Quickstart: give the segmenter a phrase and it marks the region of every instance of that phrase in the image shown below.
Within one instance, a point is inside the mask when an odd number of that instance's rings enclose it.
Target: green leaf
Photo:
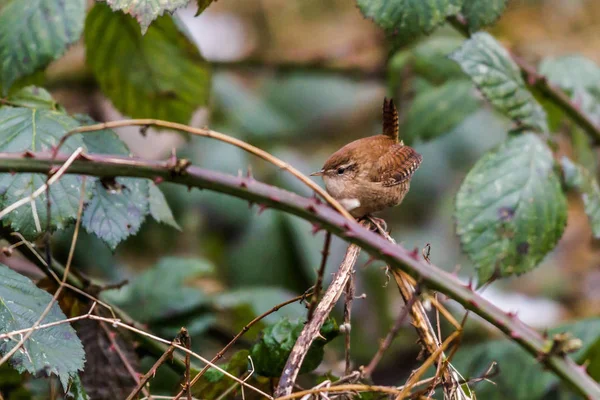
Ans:
[[[85,354],[81,343],[72,327],[68,324],[60,324],[51,327],[35,331],[21,349],[10,358],[11,365],[21,373],[25,371],[34,374],[43,372],[47,375],[53,374],[59,377],[65,390],[70,378],[76,377],[78,372],[83,369]],[[0,321],[0,333],[7,333],[32,327],[39,318],[52,299],[50,294],[38,288],[27,278],[0,264]],[[45,324],[67,319],[60,309],[59,304],[54,303],[48,314],[41,323]],[[12,349],[21,338],[18,334],[10,340],[0,340],[0,353],[5,354]]]
[[[16,108],[4,107],[0,109],[0,152],[48,151],[57,144],[61,137],[68,131],[78,126],[77,121],[60,112],[43,109]],[[52,209],[51,213],[50,230],[63,229],[72,223],[76,217],[80,198],[81,177],[74,175],[65,175],[50,187],[50,193]],[[47,212],[46,207],[46,194],[44,193],[35,199],[33,209],[31,204],[24,205],[3,218],[3,225],[10,225],[12,229],[19,232],[29,239],[35,238],[43,231],[47,230],[46,221]],[[0,174],[0,206],[4,208],[29,195],[46,183],[46,175],[40,174]],[[74,136],[67,141],[60,151],[66,154],[72,153],[79,147],[86,148],[80,136]],[[86,198],[90,195],[86,192]]]
[[[462,79],[466,77],[460,66],[455,62],[447,57],[448,55],[457,49],[463,42],[462,38],[445,36],[436,36],[429,39],[418,44],[412,51],[414,58],[414,70],[417,74],[433,83],[442,83],[451,79]]]
[[[0,10],[0,68],[0,85],[5,96],[12,84],[18,79],[34,73],[62,55],[68,46],[78,40],[82,32],[85,14],[85,0],[65,0],[61,1],[49,0],[9,0]]]
[[[536,101],[533,96],[527,89],[518,67],[511,58],[508,52],[488,33],[481,32],[472,36],[460,49],[453,53],[450,57],[461,65],[462,69],[469,75],[484,95],[497,109],[517,122],[521,126],[544,132],[548,131],[546,115],[543,109]]]
[[[563,170],[566,186],[570,189],[576,190],[581,193],[585,211],[587,215],[595,238],[600,238],[600,188],[596,179],[589,171],[580,165],[574,163],[566,157],[562,157],[561,164]]]
[[[194,16],[198,16],[199,15],[211,5],[214,0],[197,0],[198,9],[196,15]]]
[[[497,21],[505,10],[508,0],[464,0],[463,6],[461,11],[467,21],[470,31],[473,32],[477,31],[483,27],[490,25]]]
[[[275,324],[266,328],[258,342],[254,344],[250,351],[250,355],[253,360],[256,373],[263,376],[272,377],[279,377],[281,374],[290,353],[304,326],[305,321],[299,320],[293,322],[285,317]],[[325,344],[335,338],[339,333],[337,325],[333,319],[328,319],[321,329],[320,333],[326,339],[318,338],[315,339],[308,352],[299,373],[305,373],[310,372],[317,368],[323,359]]]
[[[461,186],[456,199],[456,213],[457,229],[463,248],[477,267],[480,284],[494,278],[527,272],[533,269],[556,244],[562,235],[566,222],[567,213],[566,200],[562,192],[559,180],[553,169],[554,163],[552,154],[546,144],[533,133],[525,133],[510,138],[497,149],[485,154],[469,172]]]
[[[371,19],[378,25],[391,34],[401,42],[405,42],[413,39],[422,34],[429,34],[437,27],[445,22],[446,18],[459,12],[462,0],[357,0],[358,6],[364,16]]]
[[[168,257],[162,259],[159,263],[138,276],[129,284],[118,291],[109,291],[104,294],[109,300],[123,308],[135,319],[144,323],[158,320],[187,312],[208,302],[207,296],[198,288],[185,286],[184,283],[189,282],[195,278],[202,277],[213,273],[213,266],[204,260],[192,258],[188,259],[182,258]]]
[[[541,74],[543,75],[552,83],[567,91],[572,92],[577,89],[581,89],[593,91],[600,93],[600,68],[591,60],[579,55],[572,55],[555,58],[545,58],[542,62],[539,68]]]
[[[499,368],[499,374],[490,379],[495,383],[484,381],[479,383],[474,386],[477,398],[489,400],[542,400],[547,399],[545,393],[552,387],[558,383],[558,379],[551,373],[545,370],[540,362],[534,359],[514,342],[505,340],[494,340],[482,344],[464,347],[459,350],[453,360],[453,364],[466,379],[480,377],[486,372],[492,362],[497,361]],[[579,351],[571,356],[577,363],[581,364],[600,361],[600,359],[592,359],[593,352],[600,345],[600,318],[580,321],[550,330],[549,337],[557,333],[568,331],[582,340],[583,346]],[[563,387],[561,391],[567,391]]]
[[[157,19],[144,37],[139,32],[133,19],[121,13],[113,13],[105,4],[96,4],[87,16],[85,31],[85,41],[87,50],[87,61],[102,90],[122,113],[135,118],[155,118],[184,123],[188,123],[193,112],[199,107],[207,104],[210,87],[210,74],[206,63],[195,46],[179,31],[171,16],[164,16]]]
[[[105,154],[127,156],[131,154],[127,146],[112,129],[104,129],[97,131],[87,132],[81,135],[84,143],[91,154]],[[92,125],[98,123],[86,114],[77,114],[73,117],[78,121],[80,125]]]
[[[408,143],[418,138],[424,140],[430,140],[449,132],[479,108],[479,102],[474,96],[474,88],[470,81],[459,80],[461,81],[450,81],[438,87],[434,87],[418,94],[410,106],[402,132]]]
[[[80,378],[78,374],[72,378],[69,386],[69,390],[67,394],[67,399],[80,400],[90,400],[90,399],[86,392]]]
[[[19,90],[8,96],[7,101],[13,106],[38,109],[46,109],[48,110],[64,112],[64,110],[52,97],[49,92],[42,88],[34,86],[28,86]]]
[[[141,27],[141,33],[145,34],[152,22],[165,13],[172,13],[177,9],[186,6],[191,0],[103,0],[115,11],[121,10],[137,19]]]
[[[221,371],[211,368],[204,374],[193,388],[192,393],[195,397],[205,399],[216,399],[232,385],[231,380],[224,375]],[[223,369],[232,375],[240,377],[249,369],[248,350],[239,350],[232,356],[228,362],[220,366]]]
[[[162,192],[152,181],[149,186],[149,210],[151,215],[157,222],[166,224],[180,231],[181,231],[181,228],[174,218],[171,209],[168,204]]]
[[[82,225],[89,232],[94,234],[108,244],[111,249],[115,249],[118,244],[128,237],[137,233],[149,211],[149,202],[148,198],[149,192],[148,180],[136,178],[116,178],[110,181],[95,180],[92,189],[92,198],[82,216]]]

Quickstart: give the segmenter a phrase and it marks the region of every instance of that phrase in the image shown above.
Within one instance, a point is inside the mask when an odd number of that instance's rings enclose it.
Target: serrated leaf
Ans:
[[[80,400],[90,400],[90,398],[87,394],[80,379],[79,375],[74,376],[69,383],[69,389],[67,395],[67,399]]]
[[[77,121],[64,114],[50,110],[40,109],[2,107],[0,111],[0,152],[48,151],[57,144],[61,137],[68,131],[78,126]],[[76,217],[80,198],[81,177],[74,175],[65,175],[50,187],[51,207],[51,230],[62,229],[71,224]],[[35,199],[33,209],[31,204],[24,205],[6,216],[2,221],[4,225],[10,225],[12,229],[21,233],[27,238],[32,239],[41,233],[38,227],[43,231],[47,230],[46,223],[46,194],[44,193]],[[46,182],[46,175],[40,174],[0,174],[0,206],[4,208],[25,197],[29,196]],[[86,148],[80,136],[74,136],[67,141],[60,151],[66,154],[72,153],[79,147]],[[86,197],[90,196],[86,189]]]
[[[214,0],[197,0],[197,4],[198,8],[197,12],[195,16],[197,16],[199,15],[211,5]]]
[[[87,231],[96,235],[113,249],[122,241],[128,237],[138,232],[149,210],[148,191],[148,180],[136,178],[115,178],[108,186],[101,180],[95,180],[92,189],[92,198],[82,216],[82,225]]]
[[[422,34],[429,34],[437,27],[445,22],[446,17],[459,13],[462,0],[398,0],[394,1],[386,0],[357,0],[358,6],[364,16],[371,19],[378,25],[388,32],[393,34],[399,41],[404,42],[411,40]]]
[[[35,331],[24,345],[22,349],[16,352],[9,360],[12,366],[21,373],[26,371],[32,374],[44,373],[48,375],[53,374],[59,377],[64,388],[68,386],[69,379],[75,377],[83,368],[85,357],[82,344],[71,326],[67,324],[62,324]],[[27,278],[0,264],[0,324],[0,333],[7,333],[32,327],[39,318],[52,299],[50,294],[38,288]],[[67,319],[56,302],[41,323],[45,324]],[[17,334],[13,339],[0,341],[0,353],[5,354],[13,348],[21,337]]]
[[[141,33],[145,34],[148,28],[152,22],[165,13],[172,13],[177,9],[186,6],[191,0],[103,0],[115,11],[119,10],[131,15],[138,21],[141,28]]]
[[[539,70],[551,83],[567,91],[572,92],[577,89],[595,91],[600,93],[600,67],[591,60],[579,55],[571,55],[555,58],[545,58],[540,65]]]
[[[507,51],[489,33],[481,32],[474,35],[464,43],[462,47],[450,56],[454,60],[459,63],[464,71],[470,76],[477,86],[494,107],[523,126],[538,131],[547,132],[548,128],[546,115],[543,109],[527,89],[519,68],[512,59]]]
[[[205,276],[213,273],[213,266],[204,260],[193,258],[188,259],[184,258],[167,257],[151,268],[138,276],[129,284],[118,291],[109,291],[104,294],[109,300],[125,309],[134,319],[144,323],[158,320],[187,312],[208,302],[207,296],[198,288],[186,286],[185,283],[195,278]]]
[[[544,400],[548,398],[545,394],[549,388],[553,387],[558,383],[558,379],[514,342],[506,340],[495,340],[481,344],[464,347],[459,350],[453,360],[453,364],[467,380],[471,378],[480,377],[485,373],[494,360],[498,363],[498,374],[490,378],[493,383],[487,382],[481,382],[474,386],[477,398],[489,400]],[[600,361],[590,359],[590,352],[600,344],[600,319],[596,318],[575,322],[549,331],[549,337],[561,332],[570,332],[576,337],[581,339],[583,343],[581,350],[571,356],[577,363],[581,364]],[[564,386],[561,391],[567,392]]]
[[[157,222],[166,224],[176,229],[181,231],[181,227],[179,225],[175,220],[171,210],[161,190],[153,182],[149,184],[149,211],[151,215]]]
[[[457,229],[463,248],[477,267],[480,285],[490,279],[528,272],[533,269],[556,244],[562,235],[566,222],[567,213],[566,200],[562,192],[559,180],[554,171],[552,154],[546,144],[533,133],[524,133],[509,139],[498,148],[484,155],[469,172],[461,186],[456,199],[456,215]]]
[[[464,0],[463,6],[461,11],[467,21],[470,31],[473,32],[477,31],[483,27],[490,25],[497,21],[505,10],[508,0]]]
[[[9,0],[0,10],[0,76],[0,85],[5,96],[12,84],[18,79],[34,73],[62,55],[68,46],[78,40],[82,32],[85,14],[85,0],[65,0],[61,1],[49,0]]]
[[[562,157],[561,162],[566,186],[570,189],[576,190],[581,194],[584,205],[585,212],[588,217],[593,234],[595,238],[600,238],[600,187],[595,177],[586,169],[580,165],[574,163],[566,157]]]
[[[418,138],[424,140],[430,140],[449,132],[479,108],[479,102],[474,96],[474,89],[471,81],[450,81],[438,87],[431,88],[417,94],[408,111],[402,132],[405,139],[410,142]]]
[[[103,130],[88,132],[82,135],[82,139],[90,154],[105,154],[127,156],[130,154],[129,148],[127,146],[112,129],[103,129]],[[86,114],[77,114],[73,117],[82,125],[92,125],[98,123]]]
[[[195,46],[179,31],[171,16],[164,16],[157,19],[143,37],[139,32],[133,19],[121,13],[113,13],[108,6],[100,3],[95,5],[88,15],[85,30],[85,41],[87,50],[87,61],[101,89],[121,112],[134,118],[154,118],[186,123],[190,120],[192,113],[199,107],[207,104],[210,87],[210,74],[206,63]]]
[[[254,363],[256,373],[263,376],[272,377],[278,377],[280,376],[291,351],[304,326],[305,322],[301,320],[291,321],[287,318],[283,318],[277,323],[266,328],[258,342],[253,345],[250,351],[250,355]],[[320,333],[325,339],[317,338],[313,343],[307,353],[299,373],[306,373],[311,371],[318,367],[323,358],[325,345],[339,334],[339,330],[336,323],[333,319],[328,319],[321,329]]]
[[[10,105],[21,107],[39,109],[37,110],[44,109],[64,112],[64,110],[52,97],[49,92],[42,88],[35,86],[27,86],[15,92],[8,96],[7,101]]]

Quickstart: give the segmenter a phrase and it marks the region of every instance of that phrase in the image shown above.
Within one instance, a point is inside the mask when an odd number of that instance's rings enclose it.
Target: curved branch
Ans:
[[[284,211],[319,225],[348,242],[356,244],[376,258],[385,261],[390,267],[397,268],[416,278],[429,288],[443,293],[492,324],[536,358],[565,382],[587,398],[600,398],[600,386],[579,366],[569,357],[548,352],[552,345],[537,332],[514,316],[503,311],[462,283],[453,275],[419,259],[418,253],[412,253],[363,227],[359,223],[349,220],[315,198],[305,198],[295,194],[257,181],[248,177],[238,177],[190,166],[182,172],[168,162],[144,160],[111,156],[85,155],[75,161],[66,173],[89,175],[101,177],[127,176],[163,180],[191,187],[213,190]],[[26,154],[0,153],[0,172],[25,172],[48,173],[55,162],[63,162],[67,159],[62,155],[53,160],[52,154]]]

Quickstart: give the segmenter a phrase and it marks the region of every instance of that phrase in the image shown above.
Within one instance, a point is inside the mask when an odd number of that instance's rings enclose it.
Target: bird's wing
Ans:
[[[421,163],[423,157],[410,147],[400,144],[392,145],[389,150],[378,159],[372,172],[370,177],[373,182],[380,182],[384,186],[394,186],[402,183],[410,179]]]

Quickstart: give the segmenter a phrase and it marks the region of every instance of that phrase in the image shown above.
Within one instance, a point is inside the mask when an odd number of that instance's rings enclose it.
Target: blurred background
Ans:
[[[511,122],[487,107],[471,84],[452,88],[453,97],[434,94],[450,80],[463,75],[456,64],[444,57],[464,40],[448,26],[408,48],[391,43],[371,21],[364,19],[352,0],[219,0],[197,18],[195,5],[177,13],[212,70],[210,105],[195,112],[191,125],[209,127],[249,142],[272,153],[306,173],[318,170],[328,155],[350,141],[381,132],[381,100],[392,95],[399,106],[402,120],[401,137],[425,157],[413,179],[411,190],[401,206],[383,213],[394,238],[408,249],[431,247],[431,261],[440,268],[457,272],[466,282],[474,273],[471,263],[462,255],[454,226],[454,197],[466,173],[485,152],[504,140]],[[185,285],[203,298],[191,314],[161,317],[160,323],[132,308],[127,310],[165,337],[174,335],[182,324],[189,326],[195,349],[210,357],[250,319],[282,301],[301,293],[314,283],[325,233],[312,234],[310,224],[273,210],[258,211],[258,207],[224,195],[161,184],[181,231],[147,220],[138,234],[120,245],[114,253],[97,238],[83,233],[78,243],[75,264],[92,276],[110,283],[131,278],[169,256],[192,258],[204,266],[185,277]],[[482,293],[503,309],[515,311],[528,323],[541,329],[575,318],[597,315],[600,308],[600,252],[593,238],[579,198],[569,198],[568,227],[559,245],[534,272],[495,283]],[[492,33],[515,54],[538,66],[541,59],[579,53],[600,64],[600,3],[592,0],[513,0]],[[202,138],[187,138],[176,133],[149,131],[145,138],[134,128],[117,131],[136,156],[164,160],[175,148],[178,156],[190,158],[195,165],[233,174],[245,173],[250,167],[255,178],[309,196],[308,190],[287,174],[228,145]],[[395,285],[386,286],[383,264],[373,263],[363,267],[368,258],[364,255],[357,269],[357,294],[366,293],[366,298],[354,302],[351,354],[356,365],[367,364],[403,306]],[[125,119],[101,93],[85,63],[85,48],[81,42],[47,70],[45,86],[70,113],[87,113],[99,120]],[[373,377],[376,383],[398,384],[417,362],[416,334],[407,322],[392,350],[388,352]],[[328,350],[320,371],[342,372],[343,339],[337,339]],[[499,334],[471,316],[465,344],[475,344]],[[347,245],[334,238],[326,278],[337,268]],[[72,231],[57,233],[57,254],[66,255]],[[268,323],[285,314],[293,318],[305,315],[303,307],[297,304],[280,310]],[[573,133],[560,124],[552,127],[558,136]],[[561,152],[574,152],[565,139]],[[114,291],[106,296],[115,300],[124,294]],[[250,344],[258,331],[253,330],[245,339]],[[457,117],[449,121],[446,112]]]

